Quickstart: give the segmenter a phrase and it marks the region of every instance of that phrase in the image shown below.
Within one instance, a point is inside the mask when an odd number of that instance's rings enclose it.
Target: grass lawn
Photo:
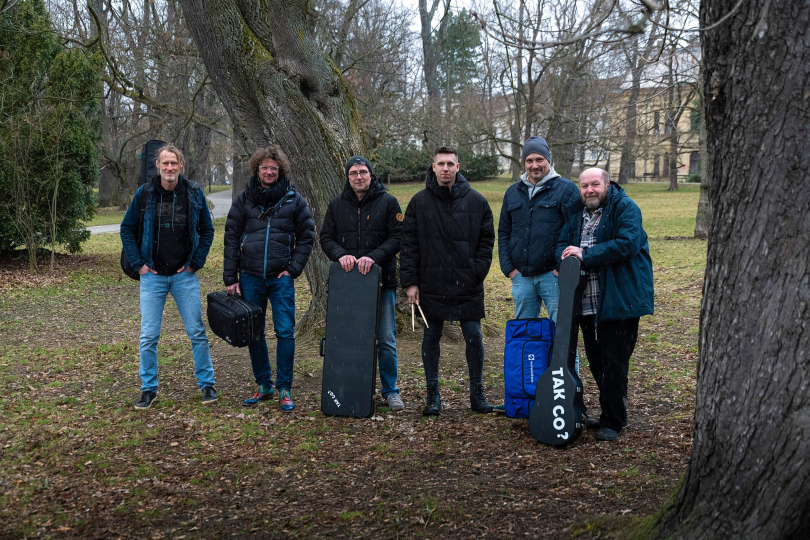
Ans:
[[[445,410],[439,418],[423,418],[420,413],[425,387],[420,352],[420,334],[399,325],[399,384],[407,410],[392,414],[380,401],[373,419],[327,418],[320,413],[321,369],[317,336],[297,339],[293,413],[282,413],[274,400],[246,410],[239,403],[255,390],[247,350],[233,348],[209,333],[221,402],[205,408],[195,385],[191,349],[172,299],[167,302],[159,350],[160,388],[156,404],[147,412],[136,412],[132,406],[139,393],[138,360],[139,309],[138,284],[123,276],[118,265],[120,241],[117,235],[94,235],[81,255],[59,255],[56,270],[29,275],[25,258],[0,261],[0,368],[0,537],[82,537],[213,538],[224,537],[468,537],[591,538],[604,534],[606,519],[629,524],[652,514],[676,487],[690,457],[699,323],[706,243],[692,239],[699,189],[689,184],[672,194],[664,184],[633,184],[626,191],[641,206],[654,264],[657,314],[642,319],[639,340],[630,366],[629,426],[615,443],[598,443],[590,431],[563,450],[540,446],[530,434],[525,420],[473,414],[469,409],[464,343],[457,326],[447,326],[442,343],[440,381]],[[490,402],[502,402],[503,326],[512,314],[511,286],[497,266],[497,251],[486,283],[487,299],[485,385]],[[202,296],[222,288],[223,219],[219,219],[208,263],[199,273]],[[497,222],[506,179],[472,184],[489,198]],[[585,405],[598,411],[595,386],[582,350]],[[296,280],[298,317],[306,310],[309,297],[306,278]],[[394,185],[391,191],[404,205],[422,185]],[[275,339],[267,340],[275,372]]]

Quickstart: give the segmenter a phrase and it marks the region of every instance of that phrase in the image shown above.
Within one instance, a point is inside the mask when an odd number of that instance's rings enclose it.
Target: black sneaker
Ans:
[[[218,402],[218,397],[217,393],[213,387],[204,387],[202,390],[202,403],[205,405],[209,405]]]
[[[156,393],[151,391],[143,391],[141,395],[137,401],[136,401],[134,406],[136,410],[145,410],[150,408],[156,397]]]
[[[617,440],[619,434],[616,431],[606,427],[603,427],[598,430],[596,437],[596,440],[601,441],[613,441]]]
[[[600,427],[600,420],[601,419],[597,418],[586,417],[584,420],[584,424],[587,430],[588,429],[597,429],[597,431]]]

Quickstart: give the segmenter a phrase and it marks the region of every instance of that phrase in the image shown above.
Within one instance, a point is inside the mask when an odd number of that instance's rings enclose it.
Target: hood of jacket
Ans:
[[[442,200],[451,200],[460,198],[467,194],[471,188],[468,181],[460,172],[456,173],[456,179],[451,190],[443,186],[440,186],[436,175],[431,166],[427,172],[425,185],[427,189],[438,198]]]
[[[535,185],[528,179],[528,175],[525,171],[521,176],[521,180],[527,188],[530,199],[535,195],[539,193],[543,187],[547,184],[549,180],[556,178],[560,176],[551,165],[550,167],[549,173]]]

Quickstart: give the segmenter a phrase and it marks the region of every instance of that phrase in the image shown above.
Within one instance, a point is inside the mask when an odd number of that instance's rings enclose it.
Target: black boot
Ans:
[[[440,414],[442,408],[438,385],[429,385],[427,389],[427,395],[426,406],[422,412],[423,416],[438,415]]]
[[[471,386],[470,395],[471,410],[478,413],[491,413],[493,410],[493,406],[489,404],[484,394],[483,386],[479,384]]]

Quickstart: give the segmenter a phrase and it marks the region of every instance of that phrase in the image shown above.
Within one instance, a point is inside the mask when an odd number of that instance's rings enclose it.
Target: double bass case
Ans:
[[[375,389],[377,354],[377,330],[381,280],[381,269],[375,263],[367,275],[362,275],[356,265],[350,272],[345,272],[338,261],[330,265],[327,300],[326,335],[321,342],[320,353],[323,358],[321,409],[324,414],[332,416],[370,417],[374,411],[373,397]]]
[[[575,369],[575,363],[582,292],[585,286],[585,274],[581,262],[574,256],[564,258],[560,267],[559,281],[560,294],[553,350],[549,367],[538,379],[535,394],[535,403],[530,412],[529,421],[530,432],[539,442],[553,446],[559,446],[575,441],[580,435],[583,428],[583,415],[585,411],[582,383]]]

